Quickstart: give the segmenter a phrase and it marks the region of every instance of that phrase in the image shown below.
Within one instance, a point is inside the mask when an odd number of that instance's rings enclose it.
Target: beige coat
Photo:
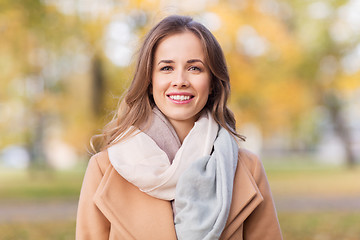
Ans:
[[[168,240],[176,239],[171,202],[154,198],[142,192],[118,174],[109,161],[107,151],[95,155],[91,158],[85,175],[80,197],[77,216],[76,235],[77,240],[127,239]],[[232,202],[228,219],[224,230],[220,239],[273,240],[278,240],[282,238],[276,213],[267,179],[262,164],[255,155],[240,149],[239,160],[235,176]]]

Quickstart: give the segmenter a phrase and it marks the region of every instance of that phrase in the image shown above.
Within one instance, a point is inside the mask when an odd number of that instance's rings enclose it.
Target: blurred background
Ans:
[[[188,0],[134,0],[0,0],[0,239],[74,239],[76,207],[83,176],[89,157],[89,140],[92,135],[100,133],[101,129],[111,118],[121,95],[131,81],[137,52],[145,33],[161,19],[170,14],[188,14],[209,28],[217,38],[224,50],[231,75],[232,92],[230,106],[236,115],[239,132],[247,137],[244,147],[259,155],[264,163],[276,203],[281,226],[285,239],[349,240],[360,239],[360,2],[356,0]]]

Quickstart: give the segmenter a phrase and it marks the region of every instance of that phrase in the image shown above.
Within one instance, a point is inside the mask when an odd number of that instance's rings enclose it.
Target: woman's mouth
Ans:
[[[190,102],[194,96],[193,95],[185,94],[170,94],[172,95],[167,95],[171,101],[178,104],[182,104]]]

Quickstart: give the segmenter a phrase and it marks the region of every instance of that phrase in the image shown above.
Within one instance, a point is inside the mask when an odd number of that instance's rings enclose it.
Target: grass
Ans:
[[[278,197],[291,195],[300,196],[325,197],[338,196],[360,196],[360,166],[357,166],[352,169],[343,166],[325,165],[312,162],[293,161],[289,162],[283,161],[278,162],[266,161],[265,159],[264,164],[273,195]]]
[[[29,223],[4,224],[0,224],[0,239],[3,240],[64,240],[71,240],[75,239],[75,221],[58,221],[54,222]]]
[[[0,199],[3,200],[19,199],[23,200],[44,199],[73,199],[78,198],[84,173],[84,169],[79,169],[68,171],[31,171],[0,169]]]
[[[360,240],[360,212],[355,213],[347,212],[328,212],[306,213],[282,213],[280,212],[278,217],[282,230],[284,239],[295,240]]]

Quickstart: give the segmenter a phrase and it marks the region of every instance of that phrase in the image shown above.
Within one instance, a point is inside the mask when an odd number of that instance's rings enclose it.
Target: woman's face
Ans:
[[[188,124],[192,126],[198,117],[198,113],[203,109],[208,99],[210,93],[211,87],[210,73],[205,61],[204,51],[200,40],[197,36],[189,31],[168,36],[161,40],[155,52],[152,76],[152,92],[155,103],[162,113],[167,117],[174,127],[177,124]]]

